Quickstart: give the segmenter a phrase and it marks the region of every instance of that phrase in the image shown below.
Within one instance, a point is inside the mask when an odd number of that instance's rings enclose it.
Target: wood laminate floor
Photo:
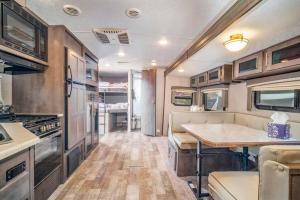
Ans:
[[[67,182],[59,187],[49,199],[54,200],[122,200],[195,200],[195,197],[189,189],[185,180],[178,178],[168,164],[167,155],[167,137],[147,137],[138,132],[130,133],[118,133],[111,133],[101,138],[98,146],[74,173]]]

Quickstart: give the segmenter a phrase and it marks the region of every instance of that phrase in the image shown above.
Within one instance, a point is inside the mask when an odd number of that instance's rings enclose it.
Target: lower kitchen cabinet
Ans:
[[[0,194],[1,200],[33,200],[33,156],[31,156],[29,149],[22,152],[9,157],[1,161],[0,162]]]

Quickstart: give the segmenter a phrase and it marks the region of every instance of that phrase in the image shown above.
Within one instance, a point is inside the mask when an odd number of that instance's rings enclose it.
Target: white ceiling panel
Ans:
[[[232,25],[216,38],[181,65],[180,68],[184,68],[184,72],[178,72],[178,70],[174,70],[170,75],[183,76],[192,76],[223,64],[230,63],[235,60],[253,53],[278,43],[294,37],[300,35],[300,0],[265,0],[260,4]],[[245,49],[238,52],[231,52],[226,49],[223,44],[225,41],[229,39],[229,36],[238,33],[243,33],[245,38],[249,39],[249,42]]]
[[[219,16],[227,10],[236,0],[84,0],[27,0],[27,6],[34,12],[51,25],[62,24],[66,25],[77,37],[101,59],[101,65],[109,64],[111,68],[119,68],[123,69],[134,68],[142,68],[149,67],[151,60],[156,60],[159,66],[169,66],[182,51],[201,33]],[[96,39],[92,31],[93,28],[110,28],[112,27],[128,29],[131,44],[127,46],[111,45],[105,45]],[[81,16],[72,17],[65,14],[62,9],[64,4],[70,4],[79,7],[82,11]],[[134,7],[142,11],[140,18],[136,19],[128,18],[125,14],[126,9]],[[167,46],[163,47],[159,46],[157,41],[164,37],[170,42]],[[125,52],[125,58],[119,58],[117,54],[121,50]],[[118,61],[129,62],[128,64],[119,64]]]

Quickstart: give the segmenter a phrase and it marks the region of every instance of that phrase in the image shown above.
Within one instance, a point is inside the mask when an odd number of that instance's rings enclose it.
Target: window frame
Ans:
[[[258,95],[259,95],[261,91],[254,91],[254,105],[256,109],[263,110],[279,111],[288,112],[300,113],[300,90],[298,89],[294,89],[295,92],[294,97],[295,101],[294,103],[294,107],[288,107],[278,106],[262,105],[258,105]],[[293,90],[292,88],[291,90]]]
[[[178,106],[183,106],[187,107],[188,106],[192,106],[193,104],[193,99],[194,95],[193,93],[191,99],[190,97],[174,97],[174,102],[172,102],[173,105]],[[176,98],[179,99],[187,99],[191,100],[191,104],[187,105],[183,104],[179,104],[175,103],[176,101],[175,100]]]
[[[206,105],[206,98],[207,94],[210,94],[207,92],[203,92],[202,99],[205,112],[206,111],[212,111],[219,112],[217,111],[221,112],[219,111],[225,111],[226,109],[223,104],[223,100],[224,96],[222,90],[221,92],[221,96],[222,94],[221,98],[222,108],[220,110],[216,110],[208,109]]]

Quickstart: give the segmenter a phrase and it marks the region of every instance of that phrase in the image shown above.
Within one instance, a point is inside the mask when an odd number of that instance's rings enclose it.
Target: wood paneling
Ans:
[[[165,72],[165,76],[171,72],[175,69],[182,63],[201,49],[205,46],[211,41],[215,38],[233,23],[249,11],[254,7],[260,2],[263,0],[239,0],[218,19],[204,34],[200,35],[196,41],[180,56],[176,60]]]
[[[155,115],[156,111],[156,69],[152,69],[148,70],[143,70],[142,73],[141,99],[141,129],[144,134],[154,136],[156,135],[156,119]]]
[[[48,46],[50,50],[48,55],[49,61],[49,66],[44,73],[17,75],[13,76],[13,103],[16,112],[27,113],[64,113],[64,27],[51,27],[50,25],[48,36]]]

